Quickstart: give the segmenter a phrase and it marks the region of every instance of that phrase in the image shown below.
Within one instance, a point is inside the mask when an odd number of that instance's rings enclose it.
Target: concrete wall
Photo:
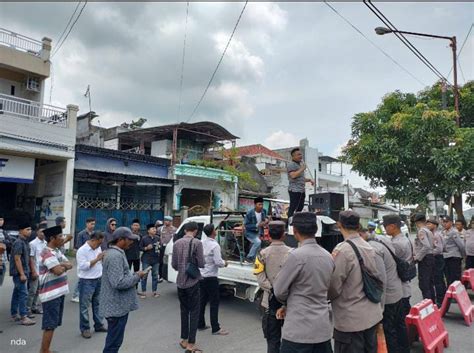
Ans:
[[[44,80],[40,79],[40,91],[38,92],[27,90],[26,87],[27,75],[2,68],[0,68],[0,93],[2,94],[11,95],[12,92],[11,87],[14,86],[14,96],[17,97],[35,101],[40,102],[42,101],[41,87],[43,86]]]
[[[161,140],[157,141],[153,141],[151,144],[151,156],[159,157],[164,158],[170,158],[171,156],[172,142],[171,140]]]
[[[49,55],[51,47],[51,42],[49,39],[49,50],[45,49],[47,45],[45,41],[43,43],[43,48],[45,48],[42,55],[35,55],[9,47],[5,46],[0,46],[0,56],[2,65],[35,74],[39,76],[46,77],[50,77],[50,66]]]

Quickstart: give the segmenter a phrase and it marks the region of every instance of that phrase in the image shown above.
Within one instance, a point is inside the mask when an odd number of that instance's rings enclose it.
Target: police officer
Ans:
[[[256,275],[259,286],[263,289],[262,307],[264,311],[262,318],[262,325],[264,337],[267,341],[267,353],[280,353],[281,331],[283,320],[276,319],[276,312],[281,306],[273,294],[273,283],[281,268],[284,263],[291,248],[285,245],[283,241],[286,224],[281,221],[273,221],[269,223],[269,232],[271,239],[271,244],[260,252],[255,262],[254,274]]]
[[[418,264],[419,287],[422,293],[423,299],[430,299],[435,303],[434,282],[434,275],[435,261],[433,253],[433,233],[426,227],[426,215],[419,213],[414,216],[414,220],[416,225],[417,231],[414,250],[415,260]]]
[[[436,300],[436,304],[441,307],[446,291],[446,284],[444,276],[445,262],[443,254],[445,249],[445,242],[444,238],[442,234],[438,229],[439,223],[434,217],[430,217],[427,221],[426,225],[433,234],[433,246],[434,244],[433,254],[435,259],[434,282],[434,287]]]

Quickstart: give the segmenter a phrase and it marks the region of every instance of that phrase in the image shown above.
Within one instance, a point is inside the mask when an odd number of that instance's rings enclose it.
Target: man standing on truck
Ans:
[[[273,221],[269,223],[269,231],[271,239],[271,243],[269,247],[263,249],[257,257],[255,264],[254,273],[257,277],[258,285],[263,291],[263,293],[261,305],[264,311],[262,318],[262,327],[264,336],[267,341],[267,353],[279,353],[281,342],[281,329],[284,321],[276,318],[276,314],[281,305],[276,299],[273,293],[273,284],[275,279],[286,260],[291,248],[285,245],[283,241],[286,225],[283,221]]]
[[[257,253],[260,248],[261,244],[260,236],[264,234],[264,228],[268,223],[267,211],[263,207],[263,198],[258,197],[254,199],[255,207],[247,212],[244,220],[245,232],[245,236],[252,244],[252,245],[246,258],[247,262],[254,263]]]
[[[305,200],[305,186],[306,182],[310,182],[314,186],[314,180],[305,178],[306,165],[303,160],[303,155],[300,148],[294,148],[291,152],[292,161],[287,164],[288,181],[289,181],[288,189],[290,201],[290,204],[288,212],[288,220],[293,216],[294,212],[299,212],[303,209]]]

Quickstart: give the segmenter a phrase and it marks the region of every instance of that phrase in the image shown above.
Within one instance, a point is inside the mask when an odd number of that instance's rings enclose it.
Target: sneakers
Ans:
[[[72,297],[70,301],[75,303],[79,303],[79,297]]]
[[[159,276],[158,283],[162,283],[163,282],[163,278],[161,276],[160,278]]]
[[[146,297],[146,293],[138,293],[139,298],[144,299],[146,299],[147,295]]]
[[[154,292],[153,295],[153,297],[158,298],[160,297],[160,294],[158,292]]]
[[[226,330],[221,328],[219,331],[211,333],[213,334],[211,335],[220,335],[225,336],[229,334],[229,331]]]
[[[205,330],[210,329],[210,326],[206,326],[202,327],[198,327],[199,332],[200,331],[204,331]]]
[[[81,335],[83,338],[90,339],[91,337],[92,336],[90,331],[88,330],[86,330],[82,332]]]
[[[22,318],[21,318],[19,322],[20,325],[29,326],[34,325],[37,323],[26,316]]]
[[[35,318],[35,314],[34,316],[32,311],[29,311],[26,316],[31,319]]]

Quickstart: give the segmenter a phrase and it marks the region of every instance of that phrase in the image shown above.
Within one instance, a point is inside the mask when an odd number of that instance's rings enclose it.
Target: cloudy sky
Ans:
[[[300,138],[308,137],[311,145],[326,154],[335,155],[349,137],[351,118],[355,113],[374,109],[384,94],[396,89],[415,92],[434,82],[436,78],[394,35],[377,36],[372,29],[382,24],[361,2],[331,4],[372,40],[412,73],[422,84],[398,67],[332,11],[323,3],[280,3],[249,3],[221,66],[201,106],[191,121],[208,120],[219,123],[241,138],[239,144],[263,143],[272,148],[297,144]],[[181,112],[178,117],[181,68],[186,11],[186,3],[105,3],[90,2],[87,6],[68,39],[53,59],[54,81],[51,102],[56,105],[79,104],[82,113],[88,110],[87,100],[83,95],[87,87],[91,85],[92,109],[98,113],[101,126],[111,126],[140,117],[148,118],[148,126],[188,120],[216,65],[244,3],[190,3],[189,11]],[[375,3],[399,29],[445,35],[456,35],[460,47],[473,21],[474,5],[470,3]],[[53,39],[53,49],[77,3],[1,3],[0,7],[0,27],[38,39],[47,36]],[[447,76],[452,63],[448,41],[419,39],[411,37],[412,42]],[[474,32],[459,57],[464,77],[460,74],[460,83],[473,79]],[[48,80],[45,101],[49,101],[50,80]]]

